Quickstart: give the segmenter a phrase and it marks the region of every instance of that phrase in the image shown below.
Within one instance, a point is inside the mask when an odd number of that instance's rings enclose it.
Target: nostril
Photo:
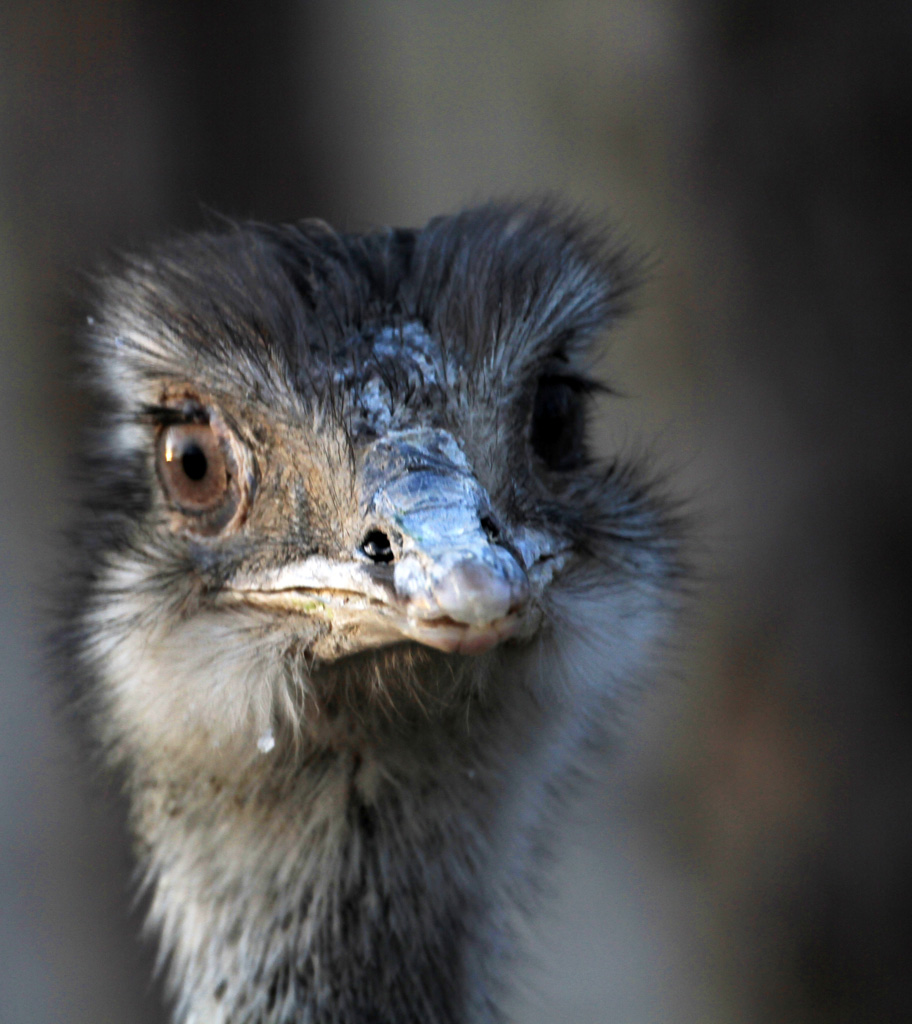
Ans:
[[[497,522],[489,515],[485,515],[480,518],[480,524],[485,532],[489,540],[496,543],[500,539],[501,532]]]
[[[374,528],[366,534],[361,545],[361,551],[372,561],[376,563],[391,563],[394,559],[394,555],[389,538],[385,532]]]

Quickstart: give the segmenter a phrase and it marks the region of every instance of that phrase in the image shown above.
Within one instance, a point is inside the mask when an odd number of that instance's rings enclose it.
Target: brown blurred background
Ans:
[[[131,900],[130,862],[119,803],[91,774],[59,711],[43,663],[44,608],[54,593],[67,470],[84,405],[72,387],[72,308],[80,277],[108,251],[203,223],[208,210],[279,221],[317,215],[348,228],[411,223],[486,197],[555,191],[597,213],[608,212],[657,266],[635,316],[618,330],[608,369],[631,398],[616,403],[605,445],[648,439],[698,514],[703,585],[669,675],[638,716],[625,747],[563,834],[553,900],[532,929],[513,1016],[528,1023],[637,1024],[644,1022],[880,1022],[912,1020],[905,934],[911,854],[910,439],[908,424],[912,169],[902,147],[912,119],[912,7],[903,2],[664,0],[301,2],[194,4],[165,0],[3,0],[0,13],[0,1023],[141,1024],[166,1020]]]

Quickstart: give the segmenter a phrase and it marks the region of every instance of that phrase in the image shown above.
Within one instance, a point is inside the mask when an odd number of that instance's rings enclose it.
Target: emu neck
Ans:
[[[525,709],[487,708],[482,721],[463,714],[460,723],[427,725],[422,733],[374,744],[355,739],[331,745],[280,739],[272,752],[256,756],[240,771],[178,771],[165,758],[134,776],[134,821],[153,890],[150,918],[161,930],[176,999],[175,1020],[184,1024],[323,1024],[458,1024],[499,1020],[494,1005],[499,967],[509,948],[507,918],[517,880],[527,875],[549,767],[542,755],[543,717],[530,699]]]

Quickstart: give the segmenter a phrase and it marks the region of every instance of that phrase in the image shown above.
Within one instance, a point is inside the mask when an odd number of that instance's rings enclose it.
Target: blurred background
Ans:
[[[85,405],[72,384],[73,302],[81,276],[111,249],[138,246],[170,229],[200,227],[210,210],[274,221],[317,215],[348,229],[409,224],[484,198],[553,191],[617,223],[656,269],[612,346],[608,371],[630,397],[613,407],[605,447],[645,437],[697,514],[702,584],[667,676],[643,707],[624,746],[562,834],[552,900],[531,928],[511,1019],[582,1024],[910,1021],[906,928],[912,847],[909,368],[912,170],[904,145],[912,111],[912,8],[903,0],[862,7],[843,0],[593,0],[199,3],[164,0],[5,0],[0,7],[0,920],[0,1023],[11,1024],[163,1023],[166,1017],[132,901],[131,864],[117,793],[92,774],[61,713],[43,661],[44,609],[55,587],[67,472]]]

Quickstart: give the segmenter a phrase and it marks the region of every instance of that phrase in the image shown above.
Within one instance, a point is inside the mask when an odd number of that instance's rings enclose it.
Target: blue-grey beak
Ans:
[[[465,456],[451,435],[442,430],[423,429],[390,433],[377,441],[365,451],[360,471],[362,516],[371,536],[388,539],[389,548],[383,550],[382,558],[392,563],[395,594],[405,604],[409,618],[424,620],[446,619],[473,627],[485,627],[521,609],[530,596],[527,576],[498,525],[488,495],[473,474]],[[376,548],[368,551],[368,557],[377,557]]]

